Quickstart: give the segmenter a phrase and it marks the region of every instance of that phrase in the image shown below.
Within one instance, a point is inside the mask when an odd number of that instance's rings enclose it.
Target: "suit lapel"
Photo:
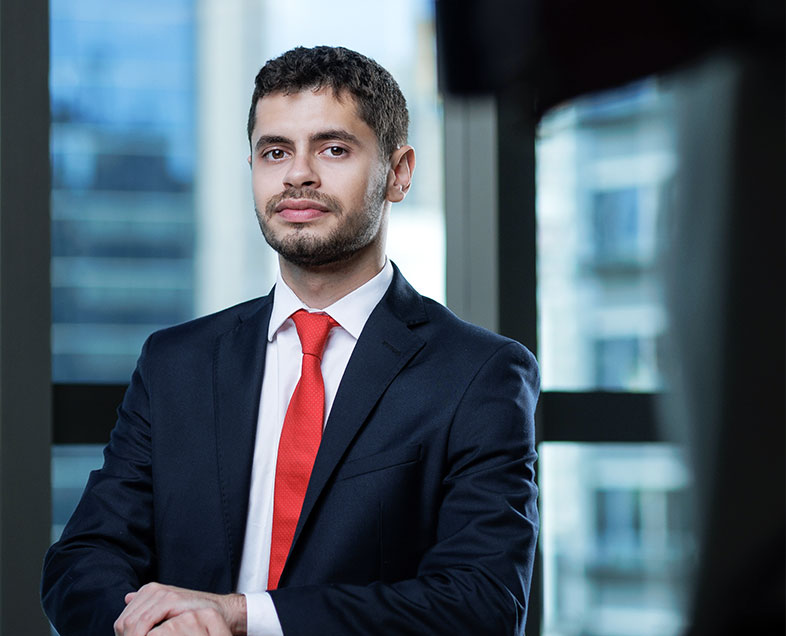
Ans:
[[[339,464],[348,447],[391,382],[426,342],[412,332],[408,326],[426,321],[422,299],[409,285],[394,265],[394,277],[389,289],[370,316],[356,345],[339,386],[312,472],[292,544],[294,548],[308,517],[331,475]]]
[[[221,495],[231,571],[231,584],[234,585],[238,575],[244,537],[259,404],[267,344],[267,332],[272,306],[272,294],[261,300],[261,307],[244,319],[233,329],[219,336],[216,341],[213,371],[213,380],[215,403],[215,426]]]

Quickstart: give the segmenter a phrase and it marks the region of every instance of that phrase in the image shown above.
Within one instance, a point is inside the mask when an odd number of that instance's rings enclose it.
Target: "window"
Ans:
[[[385,10],[400,29],[379,29],[377,9],[359,1],[345,1],[340,11],[313,2],[261,3],[238,6],[189,0],[134,0],[120,4],[80,0],[51,0],[52,197],[53,373],[54,382],[127,383],[144,338],[152,331],[266,293],[274,279],[275,262],[256,225],[250,198],[245,121],[255,72],[264,61],[293,46],[325,43],[325,32],[332,33],[332,43],[353,47],[381,61],[400,81],[412,111],[411,140],[419,153],[416,183],[405,203],[395,208],[390,229],[389,254],[423,293],[444,300],[444,238],[441,185],[440,112],[436,94],[435,44],[430,4],[424,0]],[[408,46],[398,46],[402,32],[409,38]],[[238,59],[223,57],[226,46]],[[300,18],[305,12],[313,17],[305,24]],[[242,66],[230,74],[226,65]]]
[[[138,0],[117,4],[83,0],[51,0],[51,46],[52,270],[52,370],[54,382],[127,382],[145,336],[154,329],[188,319],[194,314],[194,260],[196,221],[194,213],[195,128],[194,3],[190,0],[169,0],[165,3]]]
[[[542,489],[544,596],[544,635],[590,635],[661,636],[681,633],[685,577],[684,560],[694,552],[684,513],[688,476],[680,453],[666,444],[607,444],[543,443],[540,449],[540,484]]]
[[[268,292],[275,278],[275,257],[260,235],[251,201],[246,123],[254,76],[264,61],[296,45],[334,44],[348,46],[375,58],[399,80],[411,111],[410,141],[418,153],[415,183],[405,202],[394,207],[388,235],[389,254],[420,292],[445,301],[445,246],[442,195],[441,107],[437,97],[433,6],[426,0],[414,0],[384,8],[359,0],[346,0],[328,5],[314,1],[228,3],[223,0],[131,0],[119,4],[91,0],[51,0],[52,223],[52,326],[55,427],[53,457],[53,537],[57,537],[76,503],[90,467],[98,467],[117,406],[146,336],[152,331]]]
[[[695,551],[684,514],[689,478],[679,447],[655,441],[661,437],[654,423],[654,392],[662,387],[659,343],[667,331],[658,263],[665,241],[663,219],[676,166],[670,94],[654,79],[572,101],[548,113],[540,122],[537,137],[537,254],[538,352],[543,374],[539,476],[542,517],[541,540],[543,599],[541,634],[547,636],[677,636],[683,627],[686,566]]]
[[[676,166],[670,115],[670,96],[652,79],[605,95],[577,100],[547,114],[539,126],[537,148],[537,244],[539,357],[542,367],[544,389],[555,390],[609,389],[647,391],[659,388],[661,383],[656,344],[666,328],[660,280],[657,274],[658,248],[664,244],[660,221]]]

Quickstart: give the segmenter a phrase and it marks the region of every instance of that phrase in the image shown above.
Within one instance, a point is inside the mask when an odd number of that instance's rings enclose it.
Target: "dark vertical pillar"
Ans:
[[[49,62],[48,0],[0,0],[0,636],[45,635],[50,631],[40,607],[38,590],[41,564],[50,536],[50,446],[51,430],[50,381],[49,202],[50,197],[48,68]]]
[[[531,95],[523,88],[500,93],[497,100],[498,142],[498,235],[497,254],[498,264],[499,332],[522,343],[537,356],[536,247],[536,180],[535,147],[537,123]],[[526,629],[527,636],[537,636],[541,633],[543,608],[542,553],[539,541],[532,578]],[[540,417],[536,415],[536,438],[538,442],[543,439],[540,422]]]
[[[525,90],[520,90],[500,93],[497,100],[498,160],[498,242],[499,332],[521,342],[537,355],[536,250],[536,195],[535,148],[537,121],[534,113],[532,98]]]

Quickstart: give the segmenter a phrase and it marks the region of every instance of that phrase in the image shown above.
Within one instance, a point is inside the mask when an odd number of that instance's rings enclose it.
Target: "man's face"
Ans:
[[[252,183],[255,207],[260,226],[267,242],[287,261],[303,267],[312,267],[345,261],[383,241],[386,209],[386,183],[389,167],[381,158],[377,139],[372,129],[358,116],[354,99],[347,95],[338,100],[329,88],[315,92],[308,90],[287,95],[277,93],[260,98],[256,107],[256,121],[251,140]]]

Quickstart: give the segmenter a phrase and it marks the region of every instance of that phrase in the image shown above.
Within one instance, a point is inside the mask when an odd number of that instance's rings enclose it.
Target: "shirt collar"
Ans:
[[[371,313],[387,291],[393,277],[393,266],[387,258],[384,267],[376,276],[323,310],[312,309],[300,300],[284,281],[279,270],[276,281],[273,304],[267,337],[271,342],[278,331],[291,315],[300,308],[311,312],[320,311],[326,313],[338,322],[340,326],[357,340]]]

